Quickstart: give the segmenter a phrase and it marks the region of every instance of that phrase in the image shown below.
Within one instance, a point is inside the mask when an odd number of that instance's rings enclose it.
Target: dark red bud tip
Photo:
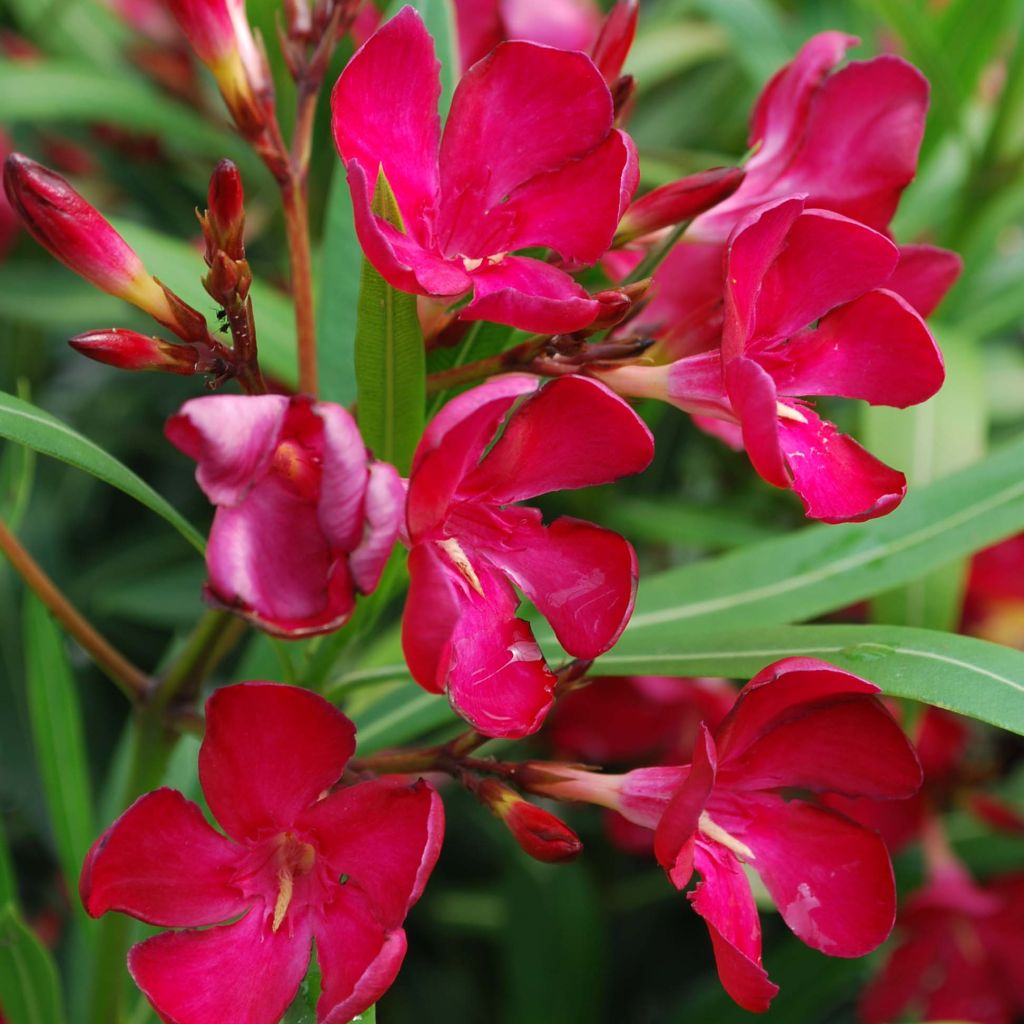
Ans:
[[[78,194],[63,177],[19,153],[11,153],[4,162],[4,189],[10,203],[31,235],[56,258],[103,290],[129,299],[146,273],[139,258],[101,214]]]
[[[237,167],[232,161],[225,159],[218,164],[211,177],[208,193],[208,207],[206,221],[209,234],[208,248],[214,251],[218,249],[224,251],[231,259],[240,260],[245,258],[243,235],[245,219],[243,184]]]
[[[572,861],[582,852],[583,846],[577,835],[561,820],[549,812],[524,800],[517,800],[508,809],[503,819],[522,850],[538,861],[549,863],[558,863]]]
[[[196,349],[190,345],[172,344],[157,338],[144,336],[132,330],[115,328],[107,330],[98,330],[82,334],[70,339],[69,343],[75,350],[88,357],[104,364],[127,370],[153,370],[184,375],[190,375],[197,372],[199,359]]]
[[[744,170],[733,167],[712,169],[692,175],[654,190],[632,204],[626,212],[619,227],[615,242],[619,244],[693,218],[723,201],[736,191],[744,179]]]

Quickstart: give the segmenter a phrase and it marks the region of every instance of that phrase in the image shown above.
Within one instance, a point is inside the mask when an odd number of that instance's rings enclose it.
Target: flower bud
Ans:
[[[211,267],[217,250],[221,250],[232,260],[245,260],[244,235],[245,216],[244,205],[244,192],[238,168],[231,160],[223,159],[217,166],[211,178],[208,193],[208,208],[202,221],[207,245],[207,262]]]
[[[567,862],[576,858],[583,850],[582,844],[577,835],[563,822],[553,814],[525,800],[506,785],[494,779],[487,779],[477,783],[473,788],[477,796],[507,827],[523,851],[535,859],[547,863]]]
[[[629,241],[690,219],[721,202],[735,191],[743,181],[744,173],[741,168],[716,168],[698,173],[656,189],[631,204],[621,220],[613,245],[619,246]]]
[[[191,375],[209,368],[200,365],[201,357],[197,348],[193,345],[169,343],[159,338],[145,336],[128,329],[113,328],[87,332],[70,339],[69,343],[75,350],[88,357],[104,364],[127,370],[152,370],[184,375]]]
[[[601,309],[588,330],[604,330],[615,326],[623,321],[637,303],[645,297],[652,284],[652,278],[646,278],[641,281],[616,289],[607,290],[594,294],[594,298],[601,304]]]
[[[8,156],[4,164],[4,188],[9,201],[30,234],[57,259],[100,289],[134,304],[161,322],[170,324],[175,322],[171,304],[163,288],[146,270],[137,254],[101,214],[87,202],[59,175],[22,155],[15,153]]]
[[[610,86],[619,79],[635,35],[639,11],[639,0],[619,0],[607,16],[592,50],[592,59]]]

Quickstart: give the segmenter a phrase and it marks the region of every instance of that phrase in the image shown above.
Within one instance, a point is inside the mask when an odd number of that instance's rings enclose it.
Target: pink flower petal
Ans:
[[[178,1024],[224,1024],[229,1021],[244,1021],[248,1024],[277,1024],[297,992],[309,964],[311,935],[307,921],[290,933],[286,927],[275,933],[264,923],[263,909],[255,908],[235,924],[205,930],[163,933],[133,947],[128,954],[128,967],[133,979],[164,1020]]]
[[[922,318],[903,298],[889,290],[873,290],[825,315],[816,329],[800,332],[777,354],[767,353],[758,360],[769,370],[781,395],[795,396],[838,395],[901,408],[922,402],[936,393],[944,381],[943,357]]]
[[[900,261],[886,284],[886,288],[903,297],[924,317],[929,317],[959,277],[963,268],[963,260],[957,253],[930,245],[921,244],[900,246]]]
[[[768,979],[761,962],[761,931],[756,909],[748,881],[739,862],[733,854],[716,844],[698,843],[696,851],[696,866],[703,879],[689,897],[694,910],[704,918],[709,930],[720,980],[727,993],[741,1007],[751,1012],[765,1012],[779,988]]]
[[[80,894],[87,913],[96,918],[109,910],[118,910],[151,924],[179,927],[214,924],[240,914],[248,905],[238,889],[229,884],[242,850],[211,828],[199,808],[175,790],[162,788],[140,797],[97,839],[86,858],[80,881]]]
[[[365,895],[354,886],[346,884],[315,923],[318,962],[322,973],[322,993],[317,1006],[317,1018],[320,1024],[346,1024],[376,1002],[394,982],[404,958],[407,946],[405,934],[401,928],[386,929],[376,917]]]
[[[546,245],[556,251],[571,269],[596,263],[609,248],[619,222],[623,190],[628,203],[637,184],[632,168],[636,161],[635,145],[625,132],[613,131],[595,148],[581,157],[567,161],[555,170],[537,175],[511,192],[506,202],[490,213],[489,222],[498,221],[504,226],[491,228],[493,235],[482,244],[481,255]],[[581,216],[580,207],[581,196],[587,196],[586,216]]]
[[[179,413],[168,420],[164,430],[169,441],[198,463],[196,473],[197,482],[212,503],[223,506],[237,504],[243,500],[251,487],[267,467],[276,447],[289,406],[287,397],[280,395],[250,396],[217,395],[188,400]]]
[[[297,828],[314,836],[319,851],[329,863],[334,874],[348,876],[344,886],[353,886],[366,895],[375,917],[388,929],[400,926],[408,910],[420,896],[439,855],[444,829],[444,815],[440,797],[423,779],[411,785],[399,778],[380,778],[338,790],[303,812],[296,822]]]
[[[332,123],[335,142],[344,164],[356,163],[372,188],[377,179],[378,168],[382,168],[399,204],[407,233],[422,246],[429,245],[438,189],[440,66],[436,58],[433,41],[415,8],[406,7],[376,32],[353,57],[337,81],[332,94]]]
[[[502,41],[504,28],[501,17],[501,0],[458,0],[454,4],[460,53],[461,66],[464,71],[484,57]]]
[[[476,470],[466,475],[458,494],[500,506],[557,490],[600,485],[646,468],[653,456],[653,436],[631,407],[604,385],[587,377],[569,376],[552,380],[519,406],[509,420],[504,431]]]
[[[656,828],[654,848],[656,857],[677,889],[682,890],[688,884],[694,868],[695,842],[699,819],[715,785],[717,762],[715,743],[706,727],[701,724],[694,746],[693,762],[685,780],[675,793],[664,811]]]
[[[906,477],[871,455],[851,438],[838,432],[834,425],[820,419],[805,406],[800,411],[807,423],[779,419],[780,443],[793,477],[792,488],[802,500],[808,517],[829,522],[856,522],[885,515],[899,505],[906,493]]]
[[[365,517],[364,537],[350,555],[350,567],[353,580],[360,592],[366,594],[375,590],[395,544],[403,520],[406,492],[405,485],[395,468],[387,463],[374,461],[370,466],[364,513]]]
[[[755,469],[763,479],[777,487],[785,488],[790,486],[792,478],[790,468],[784,458],[781,446],[778,412],[778,397],[774,382],[769,375],[758,363],[746,358],[736,358],[726,365],[725,376],[728,395],[740,421],[743,445]]]
[[[638,568],[634,549],[622,536],[580,520],[563,517],[544,527],[536,510],[516,508],[499,514],[504,528],[484,550],[489,561],[504,571],[547,619],[562,647],[574,657],[595,658],[607,651],[618,640],[632,612],[635,599]]]
[[[216,601],[259,622],[266,630],[283,635],[323,632],[346,622],[354,607],[354,597],[345,561],[332,552],[321,530],[316,507],[295,494],[275,476],[267,476],[250,493],[242,505],[218,508],[208,541],[207,562],[210,575],[209,590]]]
[[[767,730],[740,754],[722,755],[719,772],[721,784],[739,790],[791,787],[818,792],[828,792],[886,800],[911,797],[921,785],[922,773],[915,751],[896,722],[877,699],[862,695],[838,696],[792,708],[786,717]]]
[[[441,143],[441,212],[438,225],[438,237],[444,254],[483,258],[501,250],[477,251],[489,231],[482,227],[489,211],[497,207],[516,187],[543,173],[555,170],[568,161],[583,156],[603,142],[612,128],[613,112],[610,91],[591,61],[583,54],[553,49],[526,42],[504,43],[465,73],[456,89]]]
[[[459,618],[460,604],[455,577],[433,542],[425,541],[414,546],[410,552],[408,562],[410,582],[402,623],[402,642],[403,654],[411,675],[425,689],[439,694],[444,692],[447,669],[447,649]]]
[[[748,820],[737,835],[755,854],[754,865],[790,929],[807,944],[832,956],[860,957],[879,946],[888,936],[895,920],[896,904],[895,884],[888,851],[881,836],[836,814],[796,800],[787,803],[778,797],[765,794],[758,797],[744,795],[743,816]]]
[[[602,306],[566,273],[558,268],[529,257],[507,256],[498,263],[483,265],[471,273],[474,296],[472,301],[459,312],[462,320],[485,320],[540,334],[568,333],[590,326]]]
[[[332,403],[317,403],[312,410],[322,422],[323,439],[322,468],[317,513],[320,527],[331,547],[345,551],[354,550],[360,541],[364,526],[363,504],[367,486],[368,463],[364,442],[353,418],[344,408]]]
[[[885,283],[898,261],[898,250],[885,236],[851,220],[823,210],[806,210],[795,218],[781,242],[773,246],[778,236],[779,219],[770,217],[771,207],[758,213],[747,227],[739,227],[730,244],[728,294],[737,308],[747,304],[752,312],[743,345],[749,355],[753,347],[790,337],[837,306],[850,301]],[[792,199],[783,202],[791,210]]]
[[[199,775],[208,804],[215,818],[231,837],[241,840],[255,837],[266,831],[285,831],[292,827],[297,815],[339,779],[354,750],[355,727],[344,715],[317,694],[292,686],[254,681],[216,690],[206,703],[207,728],[199,757]]]
[[[506,38],[528,40],[564,50],[588,50],[595,39],[601,23],[600,11],[594,0],[502,0],[501,7],[506,33]]]
[[[362,168],[353,160],[346,167],[353,204],[355,228],[361,246],[368,260],[390,285],[407,293],[454,297],[463,294],[470,286],[470,279],[459,262],[448,260],[432,249],[422,246],[412,236],[402,233],[372,212],[373,186]]]

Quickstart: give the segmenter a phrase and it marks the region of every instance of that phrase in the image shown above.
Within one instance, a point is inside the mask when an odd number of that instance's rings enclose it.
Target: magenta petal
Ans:
[[[216,505],[232,505],[242,501],[252,485],[266,467],[275,450],[289,406],[289,398],[279,395],[248,396],[216,395],[189,400],[166,424],[165,433],[170,442],[197,462],[196,479],[209,500]]]
[[[400,926],[410,906],[419,898],[439,855],[444,828],[443,809],[439,795],[423,780],[411,785],[400,778],[380,778],[336,791],[304,812],[296,822],[298,828],[312,835],[334,874],[348,876],[346,883],[364,892],[376,918],[389,929]]]
[[[264,922],[263,908],[255,908],[235,924],[205,930],[163,933],[133,947],[128,954],[128,968],[137,985],[164,1020],[176,1024],[224,1024],[229,1021],[244,1021],[248,1024],[277,1024],[297,992],[310,960],[311,934],[307,921],[291,932],[285,927],[275,934]]]
[[[448,695],[454,709],[480,732],[492,737],[517,738],[531,734],[539,728],[552,705],[555,677],[550,671],[528,625],[515,616],[518,601],[509,583],[480,558],[472,565],[480,592],[450,563],[445,568],[453,580],[459,613],[441,659],[441,670],[445,676]]]
[[[459,44],[461,68],[465,70],[485,56],[501,42],[503,37],[503,28],[500,11],[500,0],[459,0],[454,4]]]
[[[753,865],[764,882],[788,927],[805,943],[830,955],[850,957],[865,955],[884,941],[893,927],[896,909],[895,887],[889,853],[881,836],[839,815],[796,800],[789,802],[766,794],[756,798],[744,797],[744,816],[750,815],[738,837],[755,852]]]
[[[381,275],[394,287],[407,293],[457,297],[469,289],[470,279],[459,262],[448,260],[433,250],[424,248],[416,240],[375,215],[371,207],[373,188],[362,168],[353,160],[346,167],[353,204],[355,227],[360,244],[367,258]]]
[[[581,53],[558,50],[527,42],[509,42],[500,46],[466,72],[456,88],[441,144],[441,213],[437,229],[444,254],[483,257],[502,249],[478,249],[488,231],[484,226],[487,213],[524,182],[588,153],[605,140],[612,128],[613,112],[610,91],[590,59]]]
[[[322,1024],[347,1024],[379,999],[395,980],[405,955],[407,944],[402,928],[386,929],[376,917],[365,894],[355,887],[346,884],[317,920],[315,926],[318,963],[322,973],[322,993],[317,1005],[317,1020]]]
[[[375,461],[370,466],[364,509],[365,520],[364,535],[358,546],[352,551],[349,564],[354,583],[361,593],[367,594],[375,590],[398,535],[404,514],[406,488],[396,469],[389,464]]]
[[[800,411],[806,422],[787,419],[779,419],[780,443],[793,476],[792,487],[804,503],[807,517],[830,522],[846,522],[861,521],[887,514],[900,504],[906,492],[906,477],[878,460],[851,438],[840,433],[834,425],[820,419],[804,405]]]
[[[312,409],[323,423],[323,449],[321,457],[322,468],[317,513],[321,529],[332,548],[350,552],[358,545],[363,531],[363,505],[367,484],[367,456],[363,439],[351,415],[340,406],[330,403],[317,403]]]
[[[768,482],[783,489],[791,485],[791,474],[782,453],[778,412],[778,397],[774,382],[766,371],[751,359],[737,358],[726,364],[725,377],[729,398],[740,420],[743,445],[755,469]]]
[[[79,887],[84,907],[93,918],[111,910],[118,910],[151,924],[179,927],[215,924],[241,913],[249,904],[230,882],[242,850],[210,827],[197,806],[175,790],[162,788],[140,797],[97,839],[85,860]]]
[[[240,506],[218,508],[211,530],[207,554],[210,593],[217,601],[258,621],[266,630],[284,635],[321,632],[344,623],[354,608],[354,598],[345,562],[332,552],[321,530],[317,507],[301,499],[274,474],[261,480]]]
[[[923,317],[929,317],[959,277],[963,268],[963,260],[957,253],[929,245],[901,245],[899,262],[885,287],[903,297]]]
[[[694,867],[695,841],[699,819],[715,784],[717,761],[715,744],[707,728],[701,722],[694,746],[693,762],[684,783],[673,796],[661,817],[655,833],[654,853],[674,885],[682,890],[688,883]]]
[[[458,493],[495,504],[508,504],[556,490],[600,485],[646,468],[653,456],[653,436],[630,405],[598,381],[578,376],[567,376],[548,383],[519,406],[509,420],[502,435],[477,468],[465,477]]]
[[[695,864],[703,879],[689,897],[694,910],[703,917],[708,926],[720,980],[727,993],[741,1007],[751,1012],[765,1012],[779,989],[768,978],[761,961],[761,931],[756,909],[748,881],[739,862],[732,853],[717,845],[697,843]]]
[[[761,790],[788,787],[881,799],[901,799],[913,796],[922,782],[922,772],[914,749],[890,714],[876,698],[856,695],[832,698],[829,703],[808,703],[802,712],[798,706],[739,755],[720,761],[720,784],[734,788]]]
[[[618,0],[606,18],[592,50],[593,61],[607,82],[612,83],[619,78],[635,36],[639,12],[639,0]]]
[[[771,373],[780,394],[794,396],[836,395],[902,408],[928,400],[941,386],[945,377],[942,355],[920,315],[903,298],[889,290],[873,290],[823,316],[817,328],[798,333],[778,354],[768,353],[761,357],[762,365],[771,361]]]
[[[585,328],[593,322],[602,306],[566,273],[558,268],[529,257],[507,256],[498,263],[486,263],[470,274],[474,291],[473,300],[458,314],[462,320],[486,320],[541,334],[567,333]]]
[[[727,762],[742,755],[749,747],[783,722],[801,713],[805,706],[850,697],[875,696],[881,692],[875,684],[818,659],[793,657],[780,660],[765,667],[742,688],[731,711],[725,717],[716,732],[716,740],[721,760]]]
[[[458,620],[460,605],[455,578],[434,542],[426,541],[413,546],[408,559],[410,582],[402,623],[402,642],[403,654],[411,675],[424,688],[435,693],[444,693],[448,646]]]
[[[339,779],[354,750],[355,727],[343,714],[318,695],[297,687],[254,681],[216,690],[206,703],[206,731],[199,757],[200,779],[210,810],[227,833],[237,839],[253,838],[267,831],[285,831],[292,826],[297,815]]]
[[[555,170],[538,175],[514,190],[509,197],[491,216],[508,220],[508,226],[501,239],[496,239],[491,252],[546,246],[557,252],[571,268],[596,263],[609,248],[619,222],[622,199],[620,185],[635,161],[635,145],[625,132],[613,131],[603,142],[584,156],[567,162]],[[636,188],[636,180],[625,185],[627,204]],[[580,203],[586,203],[586,214],[581,216]]]
[[[574,657],[593,659],[606,652],[619,638],[634,608],[638,569],[635,552],[627,540],[616,533],[576,519],[561,517],[546,527],[540,523],[540,514],[531,509],[509,509],[499,514],[505,529],[486,550],[487,559],[507,573],[549,622],[561,646]]]
[[[528,40],[565,50],[587,50],[596,37],[601,22],[600,11],[594,0],[502,0],[501,7],[507,38]]]
[[[357,163],[372,188],[382,167],[399,205],[407,233],[422,244],[428,243],[438,188],[440,65],[436,58],[433,41],[416,10],[407,6],[375,33],[353,57],[336,83],[332,95],[332,122],[335,142],[344,164]]]
[[[887,237],[854,221],[823,210],[806,210],[794,220],[779,250],[761,275],[751,278],[735,259],[737,252],[750,241],[758,224],[746,230],[739,229],[731,244],[729,263],[730,292],[748,289],[757,297],[752,298],[753,318],[747,338],[748,355],[752,345],[791,337],[835,307],[884,284],[897,263],[899,251]]]

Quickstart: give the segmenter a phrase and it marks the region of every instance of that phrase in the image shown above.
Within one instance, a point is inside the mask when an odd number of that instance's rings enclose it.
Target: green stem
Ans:
[[[225,611],[211,611],[204,614],[170,668],[157,683],[152,696],[152,705],[162,710],[174,703],[190,706],[198,696],[202,683],[223,657],[234,647],[248,628],[243,620]]]
[[[653,249],[621,283],[621,287],[636,283],[652,276],[657,269],[680,240],[692,222],[692,220],[686,220],[677,225],[667,237],[660,247]]]
[[[496,374],[518,369],[528,370],[533,359],[541,353],[550,339],[548,335],[534,335],[517,345],[505,351],[484,359],[458,366],[429,375],[427,379],[427,395],[435,395],[458,386],[475,382]]]

